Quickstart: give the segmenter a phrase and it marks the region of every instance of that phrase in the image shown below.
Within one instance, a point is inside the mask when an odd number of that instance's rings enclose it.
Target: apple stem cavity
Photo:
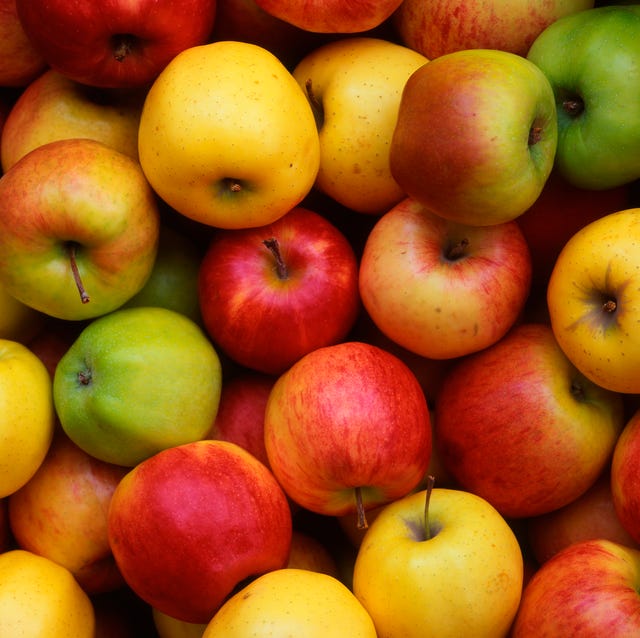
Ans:
[[[466,253],[469,246],[469,240],[466,238],[464,238],[459,241],[447,247],[445,254],[446,259],[450,261],[455,261],[465,256]]]
[[[89,302],[90,298],[84,287],[79,271],[76,258],[76,254],[78,245],[74,242],[68,242],[67,248],[72,274],[77,288],[79,292],[82,304],[85,304]]]
[[[118,62],[123,62],[131,53],[135,47],[138,39],[134,36],[130,34],[117,34],[112,37],[111,43],[114,59]]]
[[[357,523],[357,527],[360,531],[368,528],[368,523],[366,517],[366,512],[363,503],[361,489],[359,486],[354,488],[355,494],[356,505]]]
[[[610,314],[614,313],[615,312],[617,308],[617,304],[615,299],[607,299],[603,304],[602,309],[605,313]]]
[[[584,103],[582,99],[578,98],[572,98],[566,99],[562,102],[562,108],[564,112],[571,117],[576,117],[582,114],[584,110]]]
[[[425,496],[424,519],[424,540],[430,540],[432,537],[429,518],[429,509],[431,496],[432,492],[435,482],[435,477],[428,474],[426,482]]]
[[[322,103],[318,98],[313,89],[311,78],[308,78],[305,83],[305,88],[307,95],[316,123],[317,129],[320,130],[324,123],[324,111]]]
[[[284,280],[288,279],[289,275],[287,266],[282,257],[278,242],[276,238],[272,237],[263,241],[263,244],[267,247],[274,257],[276,264],[276,272],[279,279]]]
[[[532,126],[530,129],[528,139],[528,146],[532,146],[538,143],[542,138],[542,127],[538,126]]]

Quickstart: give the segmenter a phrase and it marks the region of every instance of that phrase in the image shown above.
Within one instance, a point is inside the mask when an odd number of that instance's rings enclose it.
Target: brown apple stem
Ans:
[[[580,115],[584,110],[584,103],[582,99],[578,98],[564,100],[562,104],[562,108],[568,115],[572,117],[576,117]]]
[[[119,62],[123,62],[131,53],[134,48],[136,37],[129,34],[117,34],[112,37],[112,50],[114,59]]]
[[[617,308],[617,304],[615,300],[616,299],[608,299],[604,303],[602,308],[605,313],[610,313],[608,314],[615,312]]]
[[[268,248],[275,258],[276,266],[276,271],[279,279],[284,280],[288,279],[288,268],[282,257],[277,239],[273,237],[263,241],[263,244]]]
[[[84,287],[77,264],[76,257],[76,253],[77,245],[71,241],[68,245],[68,251],[71,269],[75,283],[79,292],[82,303],[85,304],[89,302],[90,298]]]
[[[469,241],[467,238],[463,238],[455,244],[449,247],[445,255],[448,260],[454,261],[464,256],[465,253],[469,245]]]
[[[424,526],[425,540],[429,540],[431,537],[431,533],[429,517],[429,509],[431,496],[435,481],[435,477],[431,475],[428,475],[427,478],[425,494],[424,521]]]
[[[542,138],[542,127],[538,126],[532,126],[529,132],[528,141],[528,146],[532,146],[539,142]]]
[[[357,514],[357,529],[363,530],[368,528],[368,523],[366,518],[366,514],[362,499],[361,488],[359,487],[355,487],[356,512]]]
[[[305,88],[310,105],[312,109],[318,130],[321,129],[324,121],[324,112],[322,102],[318,98],[313,89],[311,78],[308,78],[305,83]]]

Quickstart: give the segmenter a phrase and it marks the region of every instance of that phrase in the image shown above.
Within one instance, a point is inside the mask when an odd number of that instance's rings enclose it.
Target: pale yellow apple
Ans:
[[[157,194],[180,214],[204,224],[224,228],[242,228],[260,226],[275,221],[300,202],[312,189],[319,167],[319,139],[313,114],[305,94],[289,71],[271,52],[257,45],[236,41],[219,41],[188,49],[177,55],[160,74],[147,93],[139,128],[139,158],[147,178]]]
[[[319,129],[321,156],[316,185],[318,189],[345,206],[357,212],[375,214],[384,212],[402,199],[405,194],[391,174],[389,163],[389,148],[396,122],[403,88],[410,75],[429,60],[415,50],[386,40],[368,37],[341,38],[315,49],[300,61],[293,71],[294,76],[307,95],[316,113]]]
[[[160,611],[155,606],[152,610],[152,619],[159,638],[201,638],[207,625],[198,623],[192,623],[174,618]]]
[[[55,413],[52,394],[52,380],[44,363],[27,346],[12,340],[0,339],[0,422],[2,426],[2,436],[0,436],[0,498],[11,494],[23,486],[36,472],[45,458],[52,441],[55,424]]]
[[[212,618],[204,632],[203,638],[245,638],[249,636],[259,636],[263,638],[288,638],[292,636],[308,638],[335,638],[347,635],[351,638],[376,638],[376,632],[371,618],[347,586],[330,575],[305,569],[285,568],[269,572],[257,578],[225,602]]]
[[[588,224],[573,235],[560,252],[551,274],[547,291],[547,302],[552,329],[560,347],[578,370],[595,383],[614,392],[635,394],[640,392],[640,257],[640,208],[632,208],[611,213]]]
[[[0,338],[14,340],[26,343],[37,334],[44,324],[44,315],[19,301],[7,292],[4,286],[0,282]]]
[[[94,638],[95,614],[92,602],[68,570],[49,559],[21,549],[16,549],[0,554],[0,636],[18,638]]]

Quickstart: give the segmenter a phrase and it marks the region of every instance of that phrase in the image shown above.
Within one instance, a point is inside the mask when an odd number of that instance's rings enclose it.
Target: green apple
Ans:
[[[509,221],[524,213],[540,195],[553,166],[557,140],[557,121],[554,95],[548,80],[536,65],[519,55],[500,50],[470,49],[450,53],[434,59],[414,72],[405,85],[390,150],[390,163],[392,175],[407,194],[441,216],[461,223],[484,226]]]
[[[307,94],[311,104],[316,110],[319,129],[321,157],[316,187],[341,204],[357,212],[377,214],[384,212],[403,198],[404,193],[391,174],[389,164],[389,147],[396,121],[403,88],[410,75],[429,60],[412,49],[386,40],[369,37],[339,38],[315,49],[300,61],[293,71],[293,75]]]
[[[518,539],[503,517],[485,500],[470,492],[445,488],[434,488],[414,493],[385,506],[372,522],[363,539],[356,557],[353,578],[353,591],[375,622],[378,638],[423,638],[430,636],[445,638],[506,636],[517,611],[523,582],[523,558]]]
[[[216,417],[221,391],[221,365],[214,347],[197,324],[182,314],[165,308],[142,307],[121,309],[94,320],[87,325],[58,363],[53,381],[54,403],[62,427],[73,442],[89,454],[101,460],[119,465],[132,466],[163,449],[204,438]]]
[[[640,23],[640,4],[625,6],[602,6],[563,17],[549,25],[533,42],[527,57],[541,69],[553,87],[557,107],[558,135],[556,165],[561,174],[571,183],[581,188],[606,189],[633,181],[640,176]]]
[[[66,320],[82,320],[96,317],[116,309],[140,290],[150,275],[156,257],[159,231],[159,215],[156,198],[138,163],[122,153],[95,140],[78,138],[53,141],[34,149],[10,168],[0,180],[0,280],[8,293],[23,303],[47,315]]]

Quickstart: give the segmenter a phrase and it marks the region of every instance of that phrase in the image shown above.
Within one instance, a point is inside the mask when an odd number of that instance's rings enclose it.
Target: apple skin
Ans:
[[[586,492],[570,503],[558,509],[542,515],[528,519],[526,523],[528,545],[539,565],[543,563],[566,547],[576,542],[594,539],[606,539],[619,544],[638,549],[638,544],[625,529],[615,511],[611,486],[609,466]]]
[[[317,114],[321,153],[320,166],[315,186],[340,204],[356,212],[376,215],[385,212],[405,197],[404,193],[391,174],[389,163],[389,147],[396,123],[402,91],[409,76],[418,68],[428,62],[427,58],[409,48],[380,38],[368,37],[350,37],[337,40],[316,48],[302,59],[293,70],[293,75],[306,93]]]
[[[9,519],[15,540],[21,548],[46,557],[69,569],[84,590],[91,595],[120,588],[124,582],[113,559],[107,536],[107,513],[111,497],[116,486],[128,470],[123,467],[104,463],[83,452],[58,427],[47,455],[35,474],[22,488],[9,496]]]
[[[0,140],[0,158],[4,173],[31,150],[46,143],[62,138],[88,138],[97,140],[137,160],[137,134],[144,96],[144,92],[104,90],[86,86],[72,80],[52,69],[48,69],[26,87],[16,100],[7,116]]]
[[[358,287],[358,263],[351,245],[341,232],[321,215],[305,208],[296,207],[273,223],[253,229],[219,230],[213,237],[200,265],[199,284],[200,307],[204,325],[213,342],[232,359],[241,365],[265,374],[276,375],[281,374],[304,355],[318,348],[343,341],[355,322],[360,306]],[[284,269],[264,242],[276,239]]]
[[[443,55],[422,66],[411,75],[404,88],[390,150],[390,172],[407,195],[421,202],[433,212],[452,220],[471,225],[489,225],[509,221],[519,216],[535,202],[552,170],[557,142],[557,124],[555,98],[549,81],[537,66],[523,57],[500,50],[470,49]]]
[[[549,326],[545,324],[520,324],[494,345],[459,361],[444,380],[437,398],[434,419],[434,440],[442,463],[460,486],[485,498],[506,517],[516,518],[540,515],[566,505],[582,494],[595,482],[610,460],[617,439],[624,426],[624,410],[621,396],[601,388],[583,376],[562,353]]]
[[[0,182],[0,278],[7,291],[25,304],[53,317],[68,320],[83,320],[105,314],[116,309],[142,288],[151,272],[157,251],[159,228],[159,215],[154,193],[136,161],[98,141],[87,139],[64,139],[45,144],[28,153],[5,174]],[[69,252],[72,247],[82,283],[89,298],[88,302],[83,301],[73,277]]]
[[[318,538],[309,534],[293,528],[289,557],[286,566],[288,568],[304,569],[319,572],[332,576],[337,579],[340,579],[340,571],[336,560],[326,544]]]
[[[531,2],[525,0],[435,0],[404,0],[392,18],[394,26],[402,42],[432,59],[451,52],[466,49],[497,49],[525,56],[536,37],[550,24],[559,18],[594,6],[594,0],[553,0],[546,2]]]
[[[517,320],[524,307],[529,292],[531,279],[531,257],[524,236],[515,221],[487,226],[471,226],[452,221],[435,214],[415,199],[406,198],[379,219],[368,235],[360,262],[359,287],[362,303],[373,321],[386,336],[407,350],[432,359],[453,359],[482,349],[498,341]]]
[[[287,213],[304,199],[312,188],[319,168],[319,138],[313,113],[305,95],[287,68],[271,53],[262,47],[245,42],[217,41],[181,52],[163,70],[148,91],[142,113],[138,137],[140,162],[149,182],[161,198],[178,213],[203,224],[220,228],[249,228],[268,224]]]
[[[550,322],[555,336],[564,353],[581,372],[595,383],[615,392],[634,394],[640,393],[640,377],[637,373],[640,366],[640,296],[635,293],[640,286],[640,208],[631,208],[610,213],[590,223],[575,233],[564,246],[554,265],[548,284],[547,299]]]
[[[292,500],[314,513],[337,516],[359,512],[356,506],[356,488],[360,488],[363,506],[365,510],[405,495],[417,486],[426,473],[431,453],[431,434],[430,417],[425,397],[415,376],[401,360],[378,347],[360,342],[343,342],[336,345],[317,349],[303,357],[277,379],[268,399],[264,422],[265,444],[270,465],[277,479]]]
[[[296,0],[255,0],[256,4],[269,14],[307,31],[319,33],[350,34],[372,30],[379,26],[388,19],[401,4],[402,0],[354,0],[348,3],[338,0],[307,0],[303,3]]]
[[[79,0],[16,0],[17,13],[24,30],[36,50],[52,68],[81,83],[108,88],[142,87],[151,83],[162,69],[182,50],[205,43],[209,37],[215,21],[216,0],[186,0],[177,4],[169,0],[113,0],[89,5]]]
[[[638,573],[640,569],[640,551],[602,539],[594,539],[574,544],[558,553],[538,569],[524,589],[519,609],[511,633],[511,638],[526,638],[542,636],[577,636],[591,638],[606,636],[620,638],[637,635],[640,631],[640,599],[637,589]]]
[[[206,623],[235,587],[246,579],[284,566],[288,560],[292,530],[291,515],[287,499],[271,472],[244,449],[234,443],[206,440],[169,448],[138,464],[121,480],[112,497],[108,519],[110,544],[117,563],[127,583],[140,598],[169,616],[192,623]]]
[[[551,24],[535,39],[526,57],[537,65],[549,80],[555,95],[558,125],[558,139],[555,163],[557,170],[570,182],[578,187],[590,189],[605,189],[632,182],[640,176],[640,128],[637,123],[640,116],[636,87],[640,81],[640,6],[633,4],[626,6],[603,6],[563,17]],[[567,55],[571,55],[572,62],[567,64]]]
[[[505,636],[518,608],[523,582],[523,557],[517,538],[505,520],[487,501],[472,493],[444,488],[434,488],[429,499],[429,527],[432,537],[425,539],[425,492],[421,491],[386,505],[369,527],[360,546],[354,567],[353,592],[373,618],[379,638],[422,638],[426,635],[453,638],[464,636]]]
[[[0,338],[14,340],[23,343],[28,343],[39,335],[43,329],[46,322],[46,317],[41,313],[21,302],[7,292],[4,286],[0,282]]]

